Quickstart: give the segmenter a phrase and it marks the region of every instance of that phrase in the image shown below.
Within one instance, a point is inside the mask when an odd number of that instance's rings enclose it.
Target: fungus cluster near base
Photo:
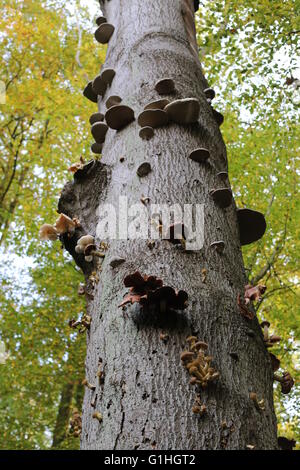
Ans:
[[[120,307],[130,304],[138,303],[142,306],[158,306],[161,313],[171,310],[183,310],[187,307],[188,295],[185,291],[181,290],[177,291],[172,287],[163,285],[163,281],[154,276],[141,275],[138,271],[128,275],[124,279],[124,286],[130,288],[129,292],[125,297],[123,301],[119,306]]]

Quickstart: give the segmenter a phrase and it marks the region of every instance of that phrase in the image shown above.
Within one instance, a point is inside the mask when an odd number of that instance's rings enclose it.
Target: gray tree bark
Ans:
[[[188,11],[193,7],[193,0],[112,0],[100,2],[107,21],[115,26],[115,31],[109,43],[104,67],[115,68],[116,75],[103,100],[99,102],[99,111],[105,111],[104,103],[109,95],[121,95],[124,103],[134,108],[136,118],[148,102],[160,98],[154,90],[155,83],[164,76],[173,78],[176,85],[176,98],[196,97],[201,105],[199,123],[187,126],[172,124],[155,130],[155,136],[149,141],[140,140],[139,127],[136,121],[119,132],[108,130],[101,162],[96,162],[84,179],[65,186],[59,204],[59,211],[80,218],[82,227],[77,233],[77,238],[84,233],[96,234],[100,204],[117,203],[119,195],[127,195],[129,205],[138,203],[142,195],[149,196],[152,204],[205,204],[205,244],[200,251],[188,253],[163,240],[156,242],[152,251],[145,240],[111,240],[93,296],[88,296],[87,310],[93,318],[87,340],[86,378],[96,385],[96,391],[86,390],[83,409],[82,449],[164,449],[188,450],[205,449],[246,449],[249,444],[258,449],[277,449],[276,419],[274,415],[271,366],[257,319],[249,321],[241,316],[237,304],[237,294],[243,292],[246,281],[240,245],[235,203],[226,209],[218,208],[209,194],[211,188],[223,186],[216,176],[218,172],[227,170],[226,150],[221,134],[202,90],[208,86],[195,53],[195,41],[192,37]],[[154,321],[141,313],[138,304],[126,307],[125,312],[118,308],[126,291],[123,282],[124,275],[137,271],[162,278],[165,284],[187,291],[190,305],[182,314],[173,316],[171,321]],[[197,391],[189,382],[190,377],[181,364],[180,355],[185,348],[186,337],[192,333],[208,343],[214,366],[220,373],[220,379],[199,392],[208,412],[202,417],[193,414],[192,407]],[[200,165],[187,158],[190,151],[198,147],[208,148],[211,155],[210,164]],[[73,251],[77,240],[65,239],[66,247],[84,271],[88,281],[92,268]],[[151,162],[152,172],[144,178],[137,177],[136,168],[144,161]],[[225,251],[221,256],[209,247],[211,242],[221,239],[225,241]],[[265,401],[265,411],[259,411],[249,397],[251,391]],[[109,264],[109,259],[115,255],[126,259],[125,263],[114,269]],[[100,357],[103,365],[104,383],[100,384],[96,377]],[[92,417],[95,409],[103,415],[102,424]],[[170,341],[162,342],[159,333],[167,333]]]

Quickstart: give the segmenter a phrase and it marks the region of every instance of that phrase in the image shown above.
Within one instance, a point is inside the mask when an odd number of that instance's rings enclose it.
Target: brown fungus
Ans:
[[[215,189],[211,190],[210,194],[217,205],[221,208],[225,208],[229,207],[232,201],[232,191],[228,188],[221,188],[219,189]]]
[[[221,240],[220,241],[216,241],[212,243],[211,243],[210,247],[214,249],[217,253],[222,254],[224,252],[225,246],[225,242]]]
[[[250,392],[249,396],[250,398],[253,402],[255,406],[258,411],[264,411],[265,409],[265,404],[264,399],[259,400],[256,393],[254,392]]]
[[[103,417],[101,413],[97,411],[98,412],[94,412],[92,416],[92,418],[98,420],[100,424],[103,420]]]
[[[102,144],[98,143],[93,143],[91,146],[91,151],[96,154],[101,154],[103,149],[103,142]]]
[[[279,371],[278,370],[280,367],[280,361],[274,354],[270,353],[269,354],[269,355],[271,362],[273,372]]]
[[[102,122],[95,122],[91,127],[91,132],[96,142],[96,143],[100,144],[104,143],[106,134],[108,130],[108,127],[106,123]]]
[[[114,105],[107,110],[105,117],[107,124],[110,128],[117,130],[121,130],[129,124],[135,119],[134,115],[134,111],[129,107],[124,105]]]
[[[94,113],[90,116],[89,121],[91,125],[95,124],[97,122],[102,122],[104,119],[104,115],[102,113],[98,112],[96,113]]]
[[[206,161],[210,156],[210,151],[204,148],[198,148],[194,150],[189,154],[189,158],[194,161],[198,163],[202,163]]]
[[[206,388],[209,382],[213,381],[219,377],[219,373],[211,366],[212,356],[206,356],[205,353],[208,347],[207,343],[198,340],[198,338],[193,336],[194,337],[188,337],[187,340],[189,347],[189,351],[184,351],[181,355],[181,360],[183,365],[188,371],[191,377],[190,381],[191,385],[199,385],[203,388]]]
[[[163,281],[155,276],[149,276],[145,275],[143,276],[138,272],[129,275],[124,278],[124,286],[130,288],[129,292],[125,297],[119,307],[122,307],[128,304],[138,303],[142,306],[146,306],[153,305],[158,306],[161,313],[171,310],[184,310],[187,306],[188,294],[183,291],[177,291],[168,286],[163,286]]]
[[[199,117],[200,107],[199,101],[195,98],[185,98],[187,99],[176,100],[167,105],[164,110],[169,116],[170,120],[178,124],[189,124],[197,122]]]
[[[274,375],[274,380],[278,381],[280,383],[281,387],[281,392],[284,394],[288,394],[291,390],[294,385],[294,380],[290,373],[285,371],[281,377],[279,375],[275,374]]]
[[[215,97],[215,93],[214,89],[210,88],[206,88],[208,89],[204,89],[203,91],[207,99],[211,100],[210,101],[214,99]]]
[[[169,120],[167,113],[163,110],[159,109],[150,109],[143,111],[138,117],[138,124],[142,127],[147,127],[156,128],[161,127],[168,124]]]
[[[144,140],[149,140],[154,136],[154,132],[153,128],[149,126],[145,126],[140,129],[139,134],[140,138]]]
[[[245,208],[241,209],[237,209],[237,218],[239,227],[240,237],[240,241],[241,245],[246,245],[254,242],[260,239],[264,234],[266,230],[266,223],[264,215],[260,212]]]
[[[108,23],[101,23],[100,25],[95,32],[95,37],[98,42],[102,44],[107,44],[110,39],[115,29],[114,26]]]
[[[167,94],[171,94],[175,92],[175,84],[173,80],[169,78],[164,78],[160,80],[155,84],[155,89],[160,95]]]
[[[96,386],[92,384],[90,384],[86,378],[82,381],[82,385],[86,386],[88,388],[93,391],[96,389]]]
[[[252,301],[259,301],[261,300],[261,296],[265,293],[266,289],[266,286],[261,284],[256,285],[258,286],[246,285],[245,288],[244,296],[245,300],[245,304],[247,305]]]
[[[143,162],[137,169],[136,174],[141,178],[147,176],[151,171],[151,166],[149,162]]]
[[[96,93],[94,91],[92,86],[92,82],[89,82],[86,86],[83,91],[83,94],[86,98],[95,103],[97,103],[98,99],[98,97]]]
[[[92,84],[92,88],[94,93],[98,95],[103,97],[106,91],[107,85],[102,79],[101,75],[99,75],[93,80]]]
[[[96,19],[96,24],[99,26],[104,23],[107,23],[107,21],[105,17],[101,16]]]
[[[107,99],[105,104],[107,109],[112,108],[110,107],[118,105],[123,101],[121,100],[123,99],[116,95],[112,95]]]

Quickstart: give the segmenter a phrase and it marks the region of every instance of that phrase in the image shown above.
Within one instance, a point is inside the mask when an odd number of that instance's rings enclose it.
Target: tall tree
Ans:
[[[160,98],[154,88],[159,79],[170,77],[175,82],[176,92],[164,95],[169,101],[194,97],[200,102],[200,114],[197,123],[185,125],[178,123],[182,118],[169,113],[175,122],[156,129],[154,137],[148,141],[140,139],[136,120],[118,132],[108,130],[101,162],[96,162],[91,171],[65,186],[59,204],[59,211],[80,219],[81,226],[71,238],[64,236],[65,245],[85,273],[87,285],[95,284],[93,299],[88,296],[88,311],[92,318],[87,347],[86,376],[88,383],[84,399],[82,449],[243,449],[253,445],[258,449],[277,449],[276,421],[273,405],[273,373],[270,360],[257,319],[249,320],[242,316],[237,303],[238,295],[244,296],[244,287],[247,282],[241,254],[237,213],[234,201],[226,208],[219,206],[210,190],[226,186],[228,197],[229,182],[221,180],[227,170],[226,150],[217,122],[222,117],[213,111],[204,91],[208,86],[197,57],[192,0],[158,0],[154,2],[110,0],[100,2],[105,18],[116,28],[109,43],[105,67],[113,68],[117,73],[103,100],[98,99],[99,111],[105,111],[104,101],[111,95],[117,95],[139,115],[148,103]],[[111,240],[100,270],[95,274],[96,264],[85,262],[83,256],[74,251],[80,235],[92,234],[100,244],[98,228],[103,204],[117,204],[119,194],[127,197],[129,206],[138,203],[143,196],[148,196],[150,204],[205,204],[204,246],[201,250],[189,252],[164,240],[149,244],[146,240]],[[125,293],[123,278],[135,271],[162,278],[166,285],[187,291],[190,305],[180,314],[164,314],[156,305],[147,311],[137,302],[121,311],[118,307]],[[182,353],[186,347],[186,338],[192,336],[207,343],[216,379],[204,387],[191,384],[187,368],[182,366]],[[194,148],[207,148],[210,154],[209,164],[198,163],[188,157]],[[143,163],[151,164],[151,173],[137,175],[136,169]],[[222,254],[211,247],[212,242],[224,240],[225,248]],[[126,261],[114,268],[111,261],[118,258]],[[99,364],[103,374],[99,381]],[[134,300],[141,300],[138,291]]]

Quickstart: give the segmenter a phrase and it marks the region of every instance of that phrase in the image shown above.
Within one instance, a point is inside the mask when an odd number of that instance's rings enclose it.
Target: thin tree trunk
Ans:
[[[186,12],[193,4],[192,0],[112,0],[100,2],[107,21],[116,27],[109,44],[105,66],[117,71],[112,85],[98,109],[105,111],[103,103],[109,95],[119,95],[135,112],[136,118],[148,102],[160,98],[154,90],[155,83],[164,76],[173,78],[176,85],[176,98],[197,97],[201,106],[199,123],[187,126],[172,124],[155,130],[155,135],[149,142],[139,139],[137,121],[118,132],[108,130],[102,158],[83,182],[66,184],[59,205],[60,211],[80,218],[82,229],[76,234],[90,233],[95,235],[101,203],[118,204],[119,195],[127,196],[129,205],[139,203],[142,195],[150,197],[151,204],[205,204],[205,241],[202,250],[188,253],[175,247],[167,241],[157,241],[151,250],[145,240],[111,240],[98,283],[94,291],[94,299],[89,301],[88,309],[92,322],[87,341],[86,378],[97,386],[96,392],[86,389],[83,411],[82,449],[246,449],[247,444],[259,449],[277,449],[276,422],[273,405],[272,370],[257,319],[249,322],[241,316],[237,304],[237,294],[243,293],[246,280],[240,246],[235,204],[226,209],[218,208],[209,194],[212,188],[222,186],[216,174],[227,169],[226,149],[221,135],[203,91],[207,86],[190,35]],[[174,315],[171,322],[162,323],[142,314],[137,304],[127,307],[124,313],[118,307],[126,291],[123,282],[124,275],[137,271],[162,278],[165,284],[186,291],[189,296],[189,305],[183,314]],[[186,346],[186,337],[192,333],[208,343],[213,366],[220,374],[220,379],[199,392],[207,413],[200,418],[191,411],[198,390],[188,382],[190,378],[179,357]],[[202,165],[188,159],[189,152],[198,147],[209,148],[210,164]],[[74,251],[76,240],[66,240],[66,246],[88,277],[91,270]],[[151,162],[152,172],[144,178],[136,176],[136,168],[145,161]],[[225,240],[225,251],[221,256],[209,247],[211,242]],[[265,411],[259,411],[249,396],[250,391],[265,401]],[[108,260],[115,255],[126,259],[125,263],[113,270]],[[96,377],[100,357],[105,371],[104,384],[100,384]],[[95,410],[90,404],[96,399],[96,410],[103,414],[103,423],[91,417]],[[166,343],[160,339],[161,332],[170,335]]]
[[[59,448],[62,443],[66,437],[69,423],[71,405],[73,394],[74,384],[70,382],[66,382],[68,383],[64,384],[62,389],[55,427],[53,434],[52,448],[55,449]]]

